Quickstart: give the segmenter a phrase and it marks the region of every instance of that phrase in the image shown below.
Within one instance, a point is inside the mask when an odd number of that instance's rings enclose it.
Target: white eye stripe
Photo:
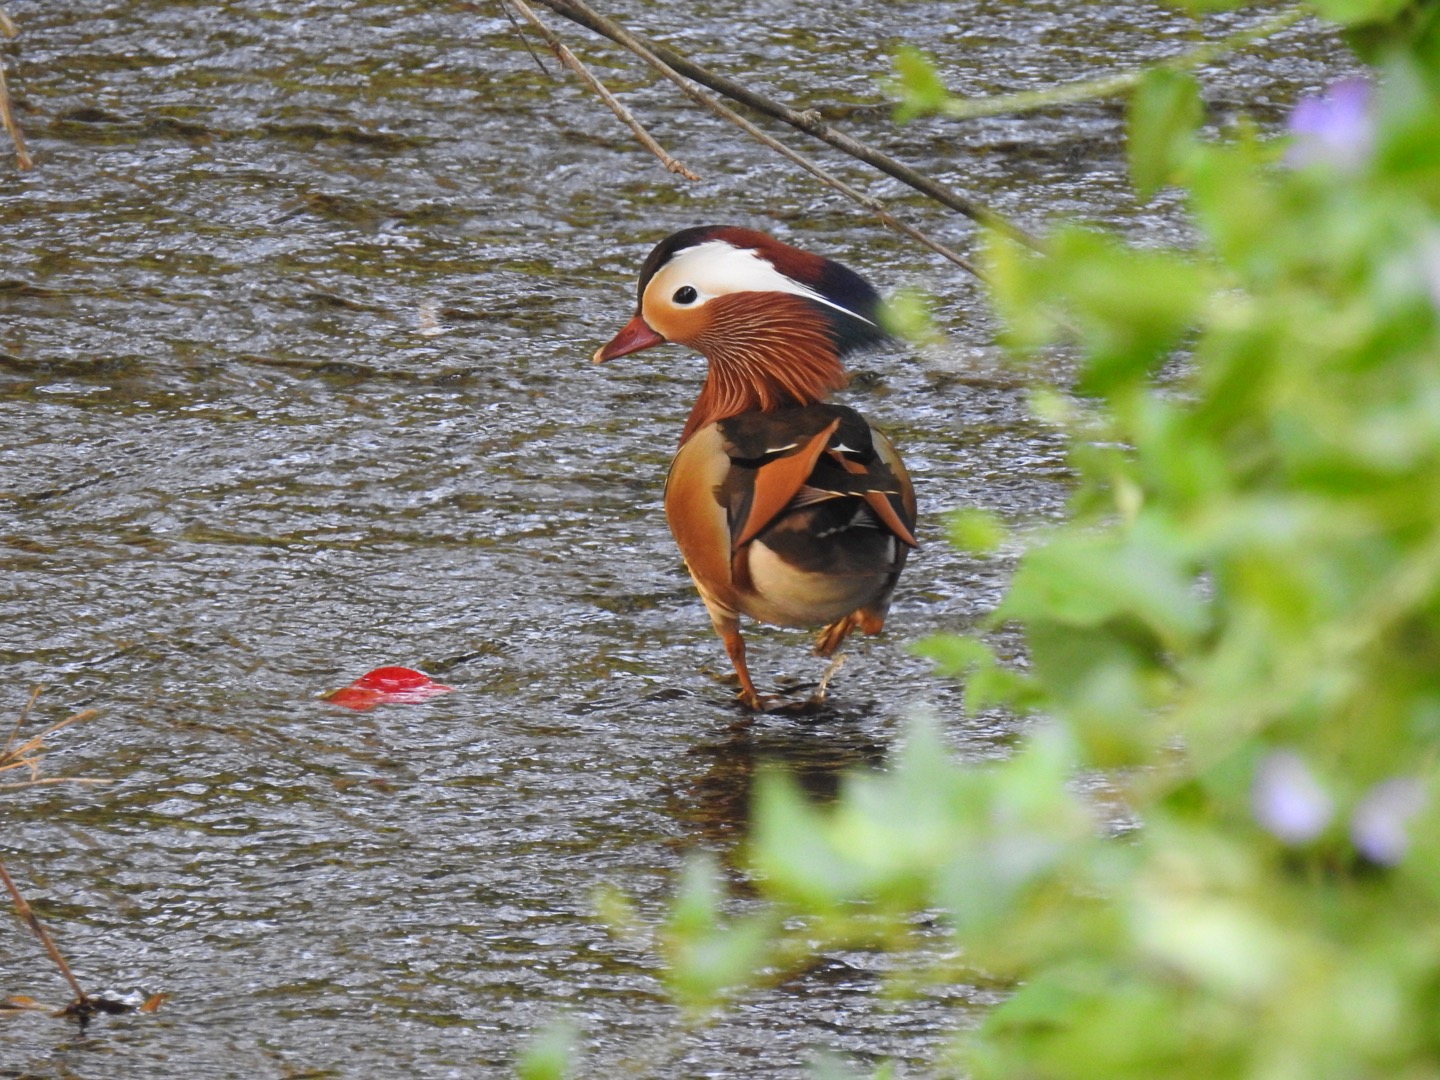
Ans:
[[[656,276],[646,291],[652,288],[672,299],[678,289],[687,285],[697,289],[698,299],[684,306],[692,307],[718,296],[739,292],[782,292],[811,299],[872,325],[871,320],[830,300],[821,294],[783,274],[754,249],[737,247],[724,240],[711,240],[679,252]]]

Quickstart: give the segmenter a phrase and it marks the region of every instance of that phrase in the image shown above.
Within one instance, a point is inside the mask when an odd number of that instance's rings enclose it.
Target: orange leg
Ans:
[[[857,615],[852,613],[837,620],[823,629],[818,636],[815,643],[814,651],[817,655],[827,657],[832,655],[842,644],[856,625]]]
[[[814,650],[817,655],[828,657],[835,653],[854,629],[858,628],[868,635],[878,634],[883,628],[885,620],[884,612],[878,613],[870,609],[859,609],[824,628],[817,637]]]
[[[745,653],[745,643],[739,629],[738,619],[733,618],[713,619],[717,632],[722,639],[740,682],[740,699],[747,708],[756,711],[762,711],[762,706],[748,670]]]

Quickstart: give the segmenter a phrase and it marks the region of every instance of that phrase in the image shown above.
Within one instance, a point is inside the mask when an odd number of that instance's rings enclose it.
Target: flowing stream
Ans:
[[[45,774],[108,780],[4,793],[0,853],[88,987],[168,993],[157,1014],[102,1017],[85,1030],[42,1014],[0,1017],[0,1078],[461,1077],[505,1075],[520,1046],[553,1016],[568,1015],[584,1032],[585,1076],[800,1077],[817,1048],[924,1073],[952,1030],[973,1023],[998,990],[961,985],[895,1006],[876,1003],[884,958],[849,954],[689,1030],[661,991],[657,957],[609,935],[594,915],[595,890],[617,885],[658,918],[687,851],[734,851],[756,768],[785,767],[823,798],[842,769],[880,765],[913,714],[940,716],[957,756],[977,763],[1007,753],[1017,725],[1003,714],[964,716],[961,690],[907,648],[926,633],[970,627],[998,602],[1016,552],[974,559],[946,546],[944,512],[972,504],[995,511],[1024,537],[1064,514],[1068,475],[1061,436],[1029,413],[1027,377],[1006,364],[977,284],[681,98],[618,50],[551,16],[554,26],[701,182],[672,177],[549,54],[542,72],[497,5],[401,0],[8,0],[22,35],[4,54],[37,169],[0,168],[0,720],[8,730],[36,685],[45,686],[26,731],[86,708],[99,715],[51,737]],[[871,354],[845,398],[886,428],[905,455],[921,499],[923,546],[902,580],[886,635],[851,647],[825,713],[739,726],[725,656],[676,554],[659,505],[664,473],[703,371],[699,358],[673,347],[594,367],[589,354],[632,314],[636,271],[650,246],[673,230],[708,221],[755,226],[855,266],[888,292],[911,285],[933,292],[945,343]],[[894,125],[880,87],[900,42],[935,51],[954,90],[983,96],[1109,73],[1181,51],[1254,22],[1253,14],[1196,19],[1141,3],[752,0],[611,0],[605,11],[768,93],[810,108],[1036,229],[1063,215],[1110,223],[1149,243],[1185,236],[1174,201],[1137,205],[1125,179],[1122,108],[1113,101],[982,121]],[[1278,127],[1292,102],[1348,68],[1342,46],[1308,23],[1201,71],[1213,120]],[[350,712],[316,697],[384,663],[419,667],[457,690],[424,703]],[[748,634],[760,689],[801,694],[824,670],[801,632],[755,629]],[[0,991],[63,1004],[66,988],[23,924],[0,918]],[[815,155],[955,246],[979,249],[970,225],[817,144]]]

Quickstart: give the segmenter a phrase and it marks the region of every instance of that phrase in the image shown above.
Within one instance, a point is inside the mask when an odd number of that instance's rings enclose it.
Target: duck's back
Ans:
[[[863,607],[883,611],[913,540],[915,509],[904,467],[890,443],[853,409],[824,403],[764,412],[747,412],[704,427],[685,443],[673,462],[665,495],[667,518],[689,569],[709,598],[731,610],[776,625],[803,627],[830,623]]]

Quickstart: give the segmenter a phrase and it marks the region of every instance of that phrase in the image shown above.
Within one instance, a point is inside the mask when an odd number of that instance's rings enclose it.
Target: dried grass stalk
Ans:
[[[67,783],[90,785],[110,782],[102,779],[68,777],[56,778],[42,778],[40,772],[45,748],[44,738],[70,725],[91,719],[99,714],[95,709],[83,710],[51,725],[42,731],[21,741],[20,733],[32,710],[35,702],[43,688],[37,687],[32,693],[0,750],[0,776],[20,770],[28,774],[27,779],[0,783],[0,791],[17,789],[40,785]]]
[[[23,171],[33,168],[33,160],[30,155],[22,132],[14,118],[10,95],[6,81],[3,60],[0,60],[0,125],[10,137],[16,149],[17,167]],[[4,11],[0,9],[0,36],[12,39],[18,35],[18,28]]]
[[[21,917],[36,935],[70,986],[75,996],[75,1001],[71,1007],[83,1006],[89,999],[48,932],[18,889],[2,862],[0,862],[0,879],[9,893]]]

